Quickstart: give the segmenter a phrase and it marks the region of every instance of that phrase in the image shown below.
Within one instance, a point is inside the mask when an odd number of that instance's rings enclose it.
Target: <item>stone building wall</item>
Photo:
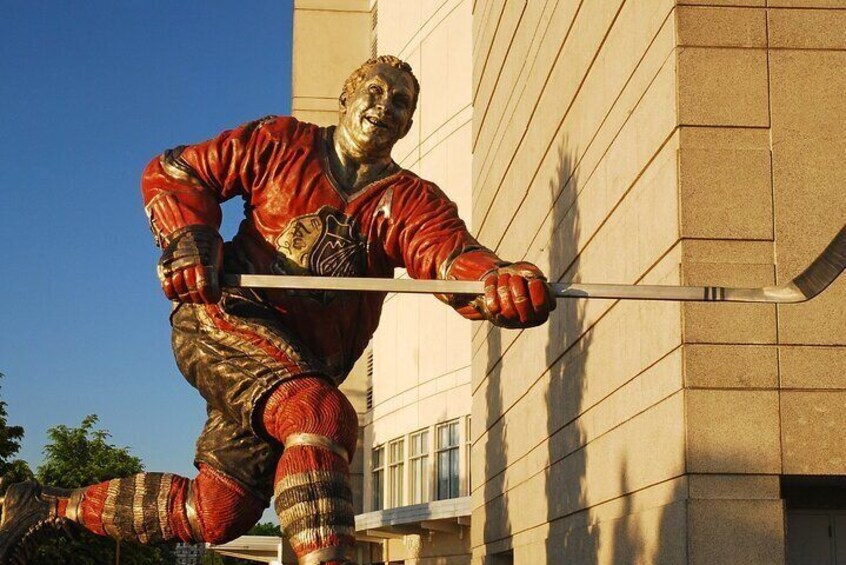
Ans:
[[[473,16],[473,227],[480,239],[506,257],[534,261],[558,281],[759,286],[791,279],[820,252],[846,220],[844,141],[844,6],[842,2],[737,0],[677,3],[671,0],[541,1],[476,1]],[[548,326],[516,333],[478,325],[473,338],[473,477],[473,544],[474,563],[620,562],[695,563],[784,563],[784,507],[779,488],[780,474],[846,475],[842,426],[846,418],[846,312],[843,279],[816,301],[799,306],[674,304],[601,301],[561,301]]]

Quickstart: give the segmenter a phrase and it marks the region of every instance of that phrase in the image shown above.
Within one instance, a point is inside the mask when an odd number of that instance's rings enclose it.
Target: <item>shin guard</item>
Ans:
[[[75,492],[68,505],[67,516],[96,534],[143,543],[155,543],[171,541],[223,543],[245,533],[259,518],[265,506],[263,502],[248,493],[232,479],[207,466],[201,466],[199,475],[192,481],[176,475],[159,473],[143,473],[129,477],[110,480]]]
[[[263,414],[265,427],[270,434],[286,446],[278,465],[275,480],[275,507],[282,526],[301,564],[342,563],[355,542],[354,514],[349,475],[349,459],[354,452],[357,436],[357,415],[345,396],[332,385],[322,379],[309,377],[286,382],[279,386],[269,398]]]

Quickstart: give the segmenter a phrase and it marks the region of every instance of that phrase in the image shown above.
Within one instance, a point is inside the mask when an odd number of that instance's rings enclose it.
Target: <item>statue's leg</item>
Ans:
[[[346,560],[355,542],[355,528],[349,470],[349,461],[355,452],[358,425],[356,412],[345,396],[331,383],[323,378],[311,376],[287,381],[276,387],[265,404],[262,415],[265,428],[269,435],[284,444],[285,448],[277,467],[275,479],[275,506],[282,526],[301,564],[316,565],[350,563]]]
[[[274,309],[248,293],[230,293],[218,305],[204,306],[184,304],[173,314],[174,350],[181,371],[203,396],[211,408],[208,430],[198,444],[197,461],[213,463],[261,494],[268,485],[267,499],[275,491],[281,524],[303,564],[349,564],[345,557],[354,543],[354,519],[348,461],[354,451],[357,435],[357,419],[355,411],[346,398],[329,379],[324,364],[290,332]],[[229,439],[228,432],[218,435],[210,432],[214,413],[221,415],[215,421],[237,427],[241,434],[237,442]],[[263,453],[261,458],[254,457],[253,451]]]
[[[169,473],[143,473],[73,490],[56,489],[29,482],[9,486],[3,501],[3,515],[0,527],[0,563],[27,563],[27,558],[37,547],[42,536],[69,523],[75,523],[94,533],[118,539],[135,541],[143,544],[173,541],[222,543],[245,533],[260,517],[266,505],[266,499],[259,498],[234,479],[208,465],[201,464],[199,474],[192,480]]]
[[[244,534],[260,517],[267,504],[250,493],[234,479],[208,465],[200,465],[200,473],[192,480],[168,473],[144,473],[129,477],[110,480],[75,492],[68,503],[68,513],[92,532],[114,538],[149,543],[172,541],[223,543]]]

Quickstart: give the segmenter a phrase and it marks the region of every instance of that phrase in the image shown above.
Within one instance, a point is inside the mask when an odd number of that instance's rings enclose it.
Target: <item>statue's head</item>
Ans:
[[[409,64],[393,56],[385,55],[367,61],[352,73],[346,81],[339,99],[340,107],[340,120],[339,127],[346,139],[353,143],[364,156],[378,156],[388,154],[395,143],[407,134],[410,128],[420,89],[419,84]]]

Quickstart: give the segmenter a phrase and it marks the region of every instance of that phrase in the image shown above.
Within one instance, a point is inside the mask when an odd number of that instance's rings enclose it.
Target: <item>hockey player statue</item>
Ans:
[[[97,534],[144,543],[175,541],[222,543],[244,534],[260,517],[273,496],[281,525],[301,564],[349,564],[355,534],[349,466],[356,447],[358,422],[355,410],[338,388],[372,336],[378,324],[384,293],[221,289],[221,272],[326,276],[390,277],[396,267],[404,267],[412,278],[485,280],[484,296],[438,296],[465,317],[508,327],[529,327],[545,322],[553,305],[543,274],[533,264],[504,262],[469,235],[453,204],[437,186],[398,166],[390,157],[394,144],[409,132],[420,89],[409,65],[390,55],[368,60],[347,79],[340,97],[339,126],[323,128],[288,117],[267,117],[223,133],[208,142],[166,150],[145,168],[141,188],[151,228],[163,252],[157,270],[165,294],[172,302],[173,349],[179,369],[207,402],[208,419],[196,446],[197,477],[190,479],[167,473],[144,473],[71,491],[47,488],[30,482],[10,486],[5,497],[0,532],[0,564],[25,562],[39,528],[75,524]],[[245,216],[234,239],[224,244],[218,232],[221,219],[220,203],[237,195],[245,200]]]

